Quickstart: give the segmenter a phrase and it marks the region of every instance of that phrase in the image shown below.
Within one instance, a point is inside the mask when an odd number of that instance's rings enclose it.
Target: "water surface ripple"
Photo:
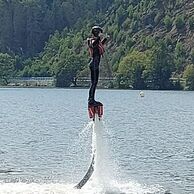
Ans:
[[[105,90],[97,90],[97,97],[105,104],[105,113],[104,120],[106,124],[107,131],[106,136],[109,148],[110,167],[117,164],[117,179],[126,182],[130,180],[134,180],[142,184],[151,185],[159,185],[170,191],[174,194],[194,194],[194,92],[152,91],[145,91],[145,98],[140,98],[139,91]],[[18,181],[32,183],[58,183],[56,184],[64,183],[71,184],[79,181],[89,165],[91,149],[91,133],[87,130],[80,135],[88,121],[87,114],[87,90],[57,89],[0,89],[0,181],[13,183]]]

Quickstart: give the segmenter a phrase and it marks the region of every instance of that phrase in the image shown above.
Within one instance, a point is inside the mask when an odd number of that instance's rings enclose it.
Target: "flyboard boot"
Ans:
[[[93,119],[94,122],[95,118],[95,116],[97,113],[99,120],[102,118],[103,112],[103,104],[100,102],[96,101],[93,99],[89,99],[88,102],[88,108],[89,118]]]

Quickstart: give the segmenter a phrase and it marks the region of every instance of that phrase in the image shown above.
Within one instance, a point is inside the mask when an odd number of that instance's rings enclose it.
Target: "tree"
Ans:
[[[172,18],[168,15],[166,15],[164,19],[164,24],[168,32],[169,31],[170,31],[172,27],[173,22]]]
[[[185,54],[186,56],[186,51],[185,51],[183,43],[179,42],[178,41],[175,48],[174,57],[174,61],[177,72],[179,72],[183,70],[181,69],[185,66],[183,65],[185,62],[185,58],[186,58]]]
[[[3,84],[6,84],[6,86],[9,82],[9,78],[11,78],[14,74],[15,59],[13,59],[10,55],[6,54],[0,53],[0,79],[2,80]]]
[[[155,46],[153,48],[151,52],[151,63],[148,64],[145,68],[143,75],[144,78],[148,88],[151,89],[172,89],[172,84],[170,80],[171,75],[173,70],[174,64],[173,58],[166,45],[164,41],[159,41],[159,43]]]
[[[183,76],[185,78],[186,82],[186,88],[190,90],[194,90],[194,65],[192,64],[193,65],[188,65],[185,70]]]
[[[191,61],[193,65],[194,63],[194,49],[192,49],[191,52]]]
[[[177,30],[180,30],[184,28],[185,26],[185,20],[183,15],[178,15],[175,20],[175,23]]]
[[[194,16],[191,16],[188,21],[189,25],[189,29],[192,30],[194,30]]]
[[[81,71],[83,68],[83,64],[84,64],[82,60],[83,60],[80,56],[76,55],[66,55],[66,57],[60,59],[57,63],[54,70],[55,71],[56,79],[56,86],[59,87],[69,87],[74,81],[74,79],[77,75],[78,71]]]
[[[119,80],[122,81],[125,85],[126,89],[127,88],[132,86],[135,89],[144,89],[145,87],[145,85],[143,77],[143,71],[144,71],[146,67],[150,62],[149,54],[145,52],[133,51],[130,53],[120,62],[118,70],[118,77],[122,78]]]

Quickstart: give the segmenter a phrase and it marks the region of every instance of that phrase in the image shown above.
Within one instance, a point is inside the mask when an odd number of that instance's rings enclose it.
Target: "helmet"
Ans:
[[[94,34],[99,33],[101,33],[99,32],[103,33],[103,31],[101,27],[99,26],[93,26],[92,29],[92,34],[96,35]]]

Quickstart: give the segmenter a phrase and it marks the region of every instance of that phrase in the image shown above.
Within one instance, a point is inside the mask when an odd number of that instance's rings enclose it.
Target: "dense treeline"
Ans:
[[[14,0],[1,0],[0,3],[0,41],[0,51],[7,54],[0,55],[0,61],[7,60],[9,72],[7,77],[15,75],[20,76],[55,76],[57,79],[57,86],[69,86],[74,80],[73,78],[77,76],[88,76],[88,55],[87,51],[86,40],[90,33],[91,26],[95,24],[100,24],[111,37],[107,46],[107,51],[103,58],[101,66],[101,75],[106,76],[113,76],[117,79],[112,83],[108,85],[112,87],[142,89],[194,89],[194,42],[193,38],[194,34],[194,3],[190,0],[112,0],[105,1],[99,0],[28,0],[24,1]],[[0,66],[0,72],[5,70]],[[4,79],[4,84],[9,81]],[[14,63],[14,70],[10,71],[13,67]]]
[[[24,54],[26,56],[33,56],[38,53],[41,52],[45,44],[48,39],[49,35],[53,34],[57,30],[62,31],[65,27],[72,28],[75,23],[81,25],[85,18],[92,16],[94,10],[95,15],[98,10],[106,9],[111,0],[102,3],[102,1],[98,0],[93,0],[91,3],[86,0],[38,0],[0,0],[0,50],[3,52],[8,52],[12,51],[20,55]]]

